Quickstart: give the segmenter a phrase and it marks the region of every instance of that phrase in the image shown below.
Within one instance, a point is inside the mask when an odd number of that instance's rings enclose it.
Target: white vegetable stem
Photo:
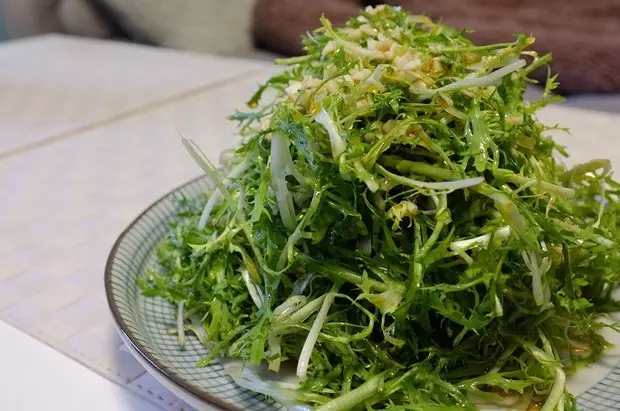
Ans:
[[[468,178],[459,180],[440,182],[428,182],[415,180],[410,178],[394,174],[390,172],[376,163],[375,167],[381,174],[399,184],[416,188],[422,188],[434,190],[455,190],[462,189],[478,185],[484,181],[484,178],[480,177]]]
[[[508,170],[498,170],[497,174],[507,181],[512,183],[519,184],[552,194],[551,195],[571,198],[575,196],[575,189],[564,187],[544,181],[539,180],[518,175]]]
[[[281,365],[281,336],[280,336],[273,332],[271,332],[268,337],[269,351],[269,356],[274,359],[269,361],[269,370],[279,372]]]
[[[323,301],[322,305],[310,330],[302,349],[298,362],[296,375],[301,379],[305,379],[309,365],[310,357],[319,335],[321,329],[327,317],[329,311],[334,300],[338,287],[334,285]]]
[[[525,66],[526,64],[525,60],[520,59],[497,70],[483,76],[466,78],[457,81],[434,90],[419,90],[418,94],[425,96],[431,96],[438,93],[473,87],[481,87],[491,85],[511,73]]]
[[[503,307],[500,300],[499,299],[499,298],[496,293],[494,298],[495,302],[495,313],[497,317],[502,317],[503,315]]]
[[[178,304],[177,315],[177,335],[178,343],[181,348],[184,348],[185,344],[185,340],[184,319],[184,301],[182,301]]]
[[[375,395],[381,390],[383,381],[383,375],[380,374],[372,377],[363,384],[353,390],[346,393],[317,408],[317,411],[342,411],[351,409],[354,406],[362,403]]]
[[[550,267],[550,263],[548,257],[545,257],[541,259],[537,252],[531,251],[523,251],[521,255],[526,265],[530,269],[532,276],[532,290],[535,301],[539,307],[546,303],[542,280],[542,277]]]
[[[310,282],[313,278],[314,277],[313,273],[308,273],[303,279],[302,281],[297,283],[294,288],[292,294],[303,294],[303,293]]]
[[[302,237],[302,231],[317,210],[321,199],[320,191],[315,191],[313,195],[312,200],[305,214],[288,239],[286,245],[282,251],[277,263],[277,270],[281,270],[284,269],[288,261],[289,254],[291,254],[295,245]]]
[[[288,142],[282,134],[275,132],[272,136],[270,161],[271,181],[276,197],[279,212],[283,223],[286,229],[290,231],[294,230],[296,226],[296,218],[292,196],[287,187],[286,176],[292,171],[292,158],[288,146]]]
[[[264,301],[264,297],[260,290],[252,280],[247,269],[243,269],[241,273],[242,273],[242,277],[252,299],[256,306],[260,309],[262,306]]]
[[[226,359],[222,361],[224,371],[231,376],[238,385],[246,389],[272,397],[289,409],[306,410],[311,409],[298,402],[298,394],[297,390],[299,386],[298,382],[290,378],[286,380],[279,380],[267,378],[264,371],[258,367],[246,365],[242,361]],[[271,373],[269,377],[275,374]]]
[[[363,83],[361,84],[362,88],[374,88],[378,90],[382,91],[386,88],[381,82],[382,77],[384,68],[388,65],[379,63],[371,75],[365,79]]]
[[[198,225],[198,229],[202,230],[206,227],[209,217],[215,206],[220,200],[222,196],[220,190],[216,188],[213,192],[206,204],[202,212]],[[238,178],[242,174],[250,167],[251,163],[247,160],[245,160],[233,168],[226,179],[225,178],[224,183],[227,187],[229,185],[232,179]]]
[[[333,158],[337,160],[342,153],[346,150],[347,146],[345,141],[340,134],[336,125],[324,108],[323,108],[319,114],[315,117],[315,121],[320,124],[325,128],[328,133],[330,140]]]
[[[527,348],[537,361],[539,361],[542,365],[554,369],[555,379],[553,385],[541,410],[542,411],[550,411],[563,410],[564,392],[566,388],[566,375],[561,366],[559,365],[551,365],[554,361],[554,359],[542,350],[536,347],[532,346]]]
[[[239,212],[239,210],[234,208],[234,201],[232,196],[223,182],[221,176],[212,163],[193,141],[182,137],[181,140],[183,145],[194,160],[212,181],[222,194],[227,204],[231,209],[236,220],[237,220],[249,242],[255,257],[259,262],[259,264],[264,261],[261,253],[258,248],[254,243],[252,234],[243,214]]]
[[[352,163],[359,174],[359,176],[373,193],[379,190],[379,185],[373,175],[367,171],[359,160],[357,160]]]
[[[292,295],[272,311],[277,320],[281,320],[288,317],[298,310],[307,303],[307,297],[300,295]]]
[[[580,233],[583,231],[579,227],[569,222],[562,221],[557,219],[551,219],[556,225],[565,230],[574,233]],[[612,241],[599,235],[595,235],[592,237],[592,241],[593,241],[601,245],[608,247],[612,247],[616,244]]]
[[[510,226],[506,226],[502,227],[495,232],[468,239],[455,241],[450,243],[449,247],[456,252],[461,252],[473,248],[480,246],[485,248],[487,248],[492,237],[494,241],[502,241],[509,237],[510,233]]]

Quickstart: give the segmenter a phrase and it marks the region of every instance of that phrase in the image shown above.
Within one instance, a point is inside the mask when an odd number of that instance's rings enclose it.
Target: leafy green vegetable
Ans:
[[[535,118],[536,111],[550,101],[556,78],[548,79],[543,101],[528,104],[523,97],[530,72],[551,60],[528,50],[534,39],[520,34],[512,43],[476,46],[462,32],[395,8],[380,6],[363,11],[343,28],[335,28],[323,17],[322,27],[304,38],[306,55],[278,62],[289,69],[263,84],[250,101],[251,110],[231,117],[239,122],[242,141],[220,174],[193,142],[183,142],[217,187],[205,199],[181,200],[179,215],[158,251],[159,263],[141,282],[145,295],[163,297],[178,307],[178,338],[182,346],[185,331],[192,330],[211,351],[201,367],[219,355],[281,372],[292,363],[296,368],[294,383],[265,384],[247,367],[229,368],[240,384],[272,396],[285,404],[302,403],[320,410],[368,409],[419,410],[475,409],[481,403],[499,401],[543,402],[542,410],[576,409],[576,400],[565,388],[566,376],[598,358],[608,344],[600,333],[606,325],[601,315],[618,309],[612,294],[620,278],[618,183],[611,179],[609,161],[597,160],[568,169],[558,159],[564,151],[546,134],[550,129]],[[276,99],[260,105],[265,89],[276,91]]]

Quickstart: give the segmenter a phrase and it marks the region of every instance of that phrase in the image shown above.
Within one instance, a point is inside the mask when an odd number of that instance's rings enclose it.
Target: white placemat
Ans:
[[[104,295],[103,272],[106,258],[117,236],[139,213],[164,193],[201,173],[182,146],[176,129],[199,142],[215,162],[223,149],[235,145],[235,124],[226,119],[252,92],[264,75],[250,78],[101,128],[0,161],[0,234],[0,318],[79,361],[110,379],[122,384],[166,409],[178,410],[186,406],[152,379],[122,346],[113,325]]]
[[[0,45],[0,158],[28,149],[42,141],[66,138],[74,134],[87,130],[158,104],[169,102],[240,75],[265,68],[268,63],[163,49],[133,44],[58,35],[49,35]]]
[[[105,378],[80,364],[69,359],[63,354],[27,335],[6,323],[0,320],[0,363],[2,367],[0,374],[0,384],[2,396],[1,409],[9,411],[138,411],[161,411],[161,407],[138,396],[121,386],[113,383]]]

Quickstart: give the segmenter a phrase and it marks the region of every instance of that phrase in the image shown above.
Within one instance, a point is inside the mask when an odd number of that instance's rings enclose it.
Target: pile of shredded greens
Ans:
[[[280,61],[288,70],[263,84],[249,102],[250,110],[232,115],[239,123],[242,141],[218,171],[191,140],[182,141],[215,186],[203,199],[182,199],[178,218],[158,251],[159,264],[140,281],[144,294],[163,297],[178,307],[178,339],[183,346],[186,331],[195,333],[211,352],[198,366],[205,366],[217,357],[241,360],[228,368],[239,384],[268,395],[290,408],[326,410],[420,410],[477,409],[493,402],[521,410],[537,402],[543,411],[577,409],[576,398],[566,390],[566,376],[597,359],[608,345],[601,333],[609,324],[600,316],[618,308],[611,294],[620,278],[620,257],[617,250],[620,184],[611,179],[610,162],[598,159],[569,169],[554,158],[567,154],[547,135],[550,128],[538,122],[534,113],[551,100],[556,78],[549,78],[542,101],[530,103],[523,100],[529,73],[551,61],[527,49],[535,39],[519,34],[512,43],[476,46],[462,32],[396,8],[381,6],[364,10],[340,29],[323,17],[322,27],[304,37],[305,55]],[[289,376],[282,381],[263,380],[254,364]],[[261,94],[267,89],[278,96],[261,105]]]

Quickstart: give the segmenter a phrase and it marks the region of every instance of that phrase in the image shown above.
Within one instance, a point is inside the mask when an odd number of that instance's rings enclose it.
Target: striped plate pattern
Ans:
[[[155,263],[155,247],[165,236],[169,229],[168,224],[176,213],[176,197],[198,198],[209,186],[206,177],[198,177],[162,197],[136,218],[117,240],[109,256],[105,271],[105,283],[108,302],[120,334],[140,361],[169,382],[212,408],[233,411],[243,410],[262,411],[280,410],[281,406],[270,399],[237,386],[225,372],[218,360],[203,368],[197,368],[196,363],[207,354],[206,349],[194,338],[188,338],[184,349],[180,349],[175,336],[166,335],[165,330],[175,327],[175,315],[173,307],[163,299],[147,298],[141,295],[136,279]],[[588,382],[589,387],[579,387],[579,408],[585,411],[620,410],[620,365],[615,362],[596,373],[596,379]]]

